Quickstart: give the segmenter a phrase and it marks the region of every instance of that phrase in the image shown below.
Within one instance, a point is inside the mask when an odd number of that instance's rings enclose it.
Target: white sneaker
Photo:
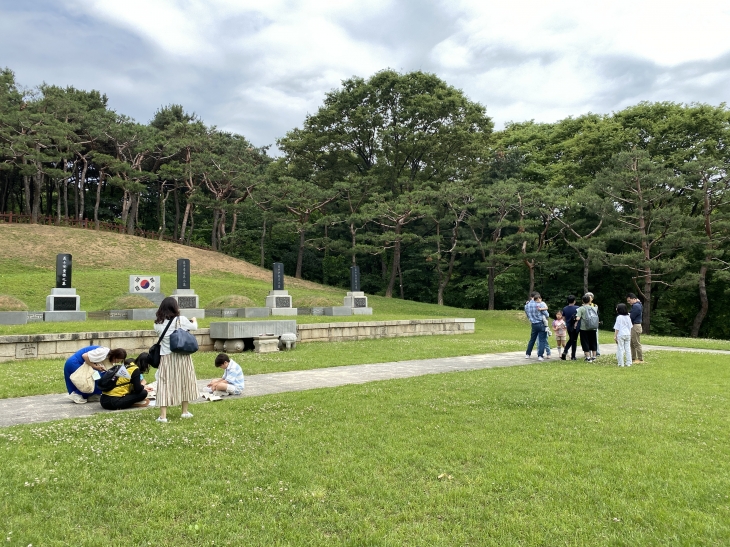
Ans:
[[[193,414],[189,412],[188,412],[181,414],[181,418],[185,419],[194,417],[193,416]]]
[[[204,393],[212,393],[213,391],[210,387],[206,386],[205,385],[202,389]]]
[[[73,402],[77,404],[83,404],[87,403],[87,399],[84,398],[84,397],[77,393],[73,392],[73,393],[68,394],[69,399]]]
[[[169,421],[165,418],[158,417],[156,420],[158,422],[162,423],[166,423]]]
[[[542,357],[538,357],[538,361],[544,361],[544,358]]]
[[[531,357],[530,355],[526,354],[525,357],[526,359],[530,359]]]

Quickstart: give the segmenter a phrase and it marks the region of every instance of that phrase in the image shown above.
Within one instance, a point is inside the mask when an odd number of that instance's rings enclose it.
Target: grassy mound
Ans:
[[[132,309],[155,308],[159,307],[155,303],[144,297],[136,295],[126,295],[113,299],[109,304],[109,309]]]
[[[311,295],[313,296],[305,296],[295,299],[294,304],[298,307],[310,307],[308,308],[321,307],[340,306],[343,304],[342,299],[338,299],[335,297]]]
[[[221,308],[235,308],[256,307],[256,303],[251,299],[242,295],[227,295],[212,299],[205,307],[206,309]]]
[[[12,296],[6,295],[0,295],[0,311],[28,311],[28,306],[24,302]]]

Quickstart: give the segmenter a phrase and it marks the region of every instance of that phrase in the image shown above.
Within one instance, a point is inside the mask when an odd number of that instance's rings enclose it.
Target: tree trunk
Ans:
[[[393,252],[393,260],[389,282],[386,290],[385,297],[388,298],[392,298],[393,290],[395,283],[396,276],[400,266],[401,243],[400,238],[402,230],[402,225],[397,222],[395,229],[395,234]]]
[[[300,237],[296,268],[295,278],[300,279],[302,278],[302,272],[303,254],[305,242],[305,231],[302,226],[302,228],[300,231]]]
[[[260,244],[260,267],[263,268],[265,267],[265,240],[267,229],[267,220],[265,214],[263,217],[263,223]]]
[[[41,195],[43,176],[42,165],[40,162],[36,162],[36,173],[33,179],[33,194],[32,198],[31,221],[33,223],[37,223],[39,219]]]
[[[175,213],[175,224],[173,237],[176,242],[178,239],[178,233],[180,218],[180,207],[178,193],[178,183],[179,182],[175,181],[174,186],[174,191]]]
[[[588,293],[589,291],[588,287],[589,273],[589,265],[590,263],[588,258],[586,257],[587,258],[583,258],[583,278],[584,294]]]
[[[642,325],[642,330],[644,334],[650,334],[652,299],[651,301],[652,283],[652,272],[650,268],[645,268],[644,273],[644,288],[643,292],[645,300],[643,308]]]
[[[179,241],[184,242],[185,240],[185,235],[187,222],[190,215],[191,208],[191,204],[189,201],[186,205],[185,210],[183,216],[180,232],[180,236]]]
[[[124,189],[123,191],[122,204],[122,209],[121,220],[122,224],[126,226],[130,208],[130,196],[128,190]]]
[[[691,337],[697,338],[699,335],[700,328],[707,314],[709,307],[709,303],[706,288],[706,277],[708,269],[707,265],[703,264],[700,269],[699,276],[699,288],[700,304],[701,306],[694,320],[691,332]]]
[[[139,193],[135,192],[131,194],[130,201],[130,205],[127,217],[127,235],[135,235],[135,222],[137,215],[138,203],[139,197]]]
[[[88,168],[88,162],[87,158],[82,157],[83,165],[81,172],[79,183],[79,214],[78,219],[82,221],[84,217],[85,199],[85,192],[86,176]]]
[[[23,188],[24,206],[23,210],[25,215],[31,215],[31,198],[30,175],[23,175]],[[24,156],[22,160],[23,165],[28,164],[27,160]]]
[[[219,250],[218,245],[218,236],[219,230],[218,226],[220,219],[220,213],[219,209],[215,208],[213,210],[212,226],[211,233],[211,246],[213,250]]]
[[[68,197],[68,179],[64,177],[63,186],[63,191],[64,197],[63,195],[64,209],[64,217],[66,220],[69,218]]]
[[[103,171],[99,176],[97,183],[97,188],[94,209],[94,216],[95,228],[98,232],[100,225],[98,214],[100,203],[101,191],[103,183],[104,177]]]
[[[354,227],[354,223],[352,221],[349,226],[351,235],[351,249],[352,255],[351,259],[352,263],[352,267],[357,265],[356,260],[356,231]]]
[[[402,270],[399,262],[398,269],[399,287],[399,291],[400,297],[403,301],[404,299],[404,286],[403,281]]]

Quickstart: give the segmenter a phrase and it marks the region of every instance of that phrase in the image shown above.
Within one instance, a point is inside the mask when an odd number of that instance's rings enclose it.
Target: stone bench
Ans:
[[[234,321],[216,322],[210,324],[210,336],[214,343],[214,350],[235,353],[239,353],[245,350],[252,350],[257,351],[256,338],[263,339],[272,336],[276,342],[276,351],[278,351],[278,340],[281,335],[287,333],[297,333],[296,320],[264,320],[262,321]]]

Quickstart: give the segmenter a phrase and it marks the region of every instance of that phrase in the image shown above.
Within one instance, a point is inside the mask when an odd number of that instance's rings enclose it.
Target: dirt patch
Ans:
[[[220,253],[168,242],[151,240],[135,236],[75,228],[18,224],[0,224],[0,257],[17,260],[23,264],[50,270],[55,269],[56,254],[69,253],[73,255],[74,268],[85,267],[97,269],[136,269],[162,273],[176,273],[177,258],[189,258],[192,273],[227,272],[262,281],[272,281],[272,272]],[[324,288],[318,284],[286,277],[287,287],[319,289]]]

